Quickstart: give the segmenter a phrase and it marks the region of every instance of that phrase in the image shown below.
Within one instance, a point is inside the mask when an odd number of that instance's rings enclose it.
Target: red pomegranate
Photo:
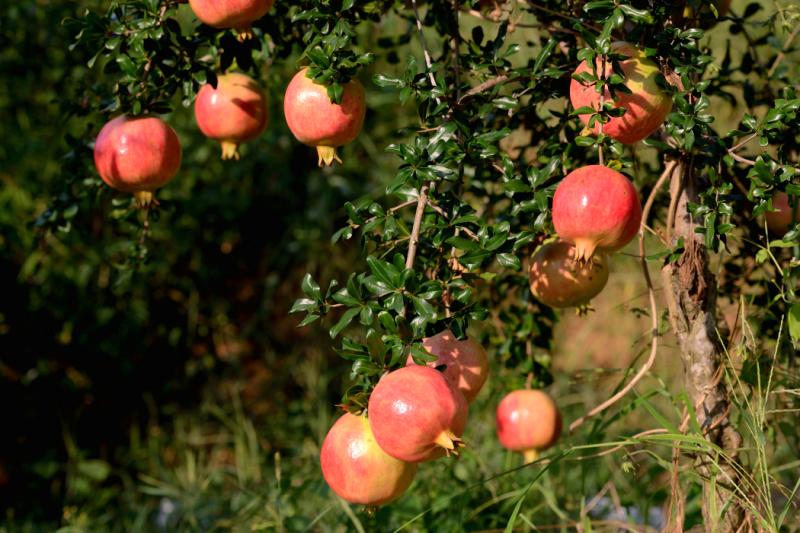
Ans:
[[[800,205],[796,205],[794,209],[789,205],[789,198],[787,194],[783,192],[777,192],[773,197],[773,207],[776,211],[769,211],[764,214],[768,228],[770,232],[779,237],[784,235],[792,224],[794,222],[800,221]]]
[[[345,144],[356,138],[362,127],[366,110],[364,88],[355,78],[346,84],[340,104],[333,103],[328,96],[326,87],[316,83],[307,76],[307,67],[294,76],[287,88],[284,101],[284,111],[287,125],[297,139],[304,144],[317,148],[319,166],[330,165],[335,161],[342,163],[336,152],[336,148]]]
[[[635,236],[640,227],[642,212],[638,194],[630,180],[620,173],[610,168],[599,165],[590,165],[575,170],[566,176],[556,189],[553,200],[552,217],[556,232],[563,239],[575,244],[575,258],[579,260],[588,260],[596,252],[611,252],[621,249]]]
[[[388,373],[379,382],[371,394],[368,406],[368,416],[376,441],[386,453],[400,460],[411,462],[429,461],[450,453],[458,455],[458,447],[463,444],[460,437],[465,429],[469,405],[463,395],[438,371],[424,365],[412,365]]]
[[[603,125],[603,133],[625,144],[632,144],[649,136],[663,123],[672,108],[672,97],[662,90],[656,81],[660,71],[657,65],[645,56],[643,52],[627,42],[613,42],[611,48],[613,53],[622,55],[628,58],[619,62],[625,78],[625,85],[631,93],[624,93],[619,90],[616,94],[615,107],[624,107],[626,111],[621,117],[611,117],[607,123]],[[570,100],[575,109],[587,106],[597,110],[600,106],[600,96],[594,84],[584,84],[572,78],[570,89]],[[574,73],[593,72],[584,60],[578,67]],[[596,58],[596,73],[599,78],[602,72],[602,59]],[[610,60],[606,62],[606,77],[611,77],[613,64]],[[591,115],[579,115],[582,122],[587,126]],[[611,101],[611,96],[609,90],[604,88],[604,101]],[[600,123],[595,123],[595,134],[600,133]]]
[[[205,136],[220,141],[222,148],[222,159],[239,159],[238,146],[242,142],[254,139],[263,133],[266,127],[268,118],[267,99],[257,82],[248,76],[238,73],[230,73],[218,77],[216,89],[209,84],[202,85],[195,102],[195,116],[198,126]]]
[[[268,13],[272,7],[274,0],[189,0],[190,5],[197,18],[207,25],[217,28],[232,28],[237,31],[239,40],[244,40],[252,37],[252,29],[251,24]]]
[[[366,417],[347,413],[336,421],[326,436],[321,449],[320,459],[323,476],[333,491],[348,502],[372,507],[389,503],[402,495],[412,482],[417,470],[417,464],[404,462],[390,456],[381,449],[376,442]]]
[[[450,330],[445,330],[435,335],[422,340],[423,348],[433,355],[437,356],[437,360],[426,364],[430,367],[434,368],[440,365],[447,365],[443,373],[450,383],[460,390],[470,404],[480,391],[488,377],[489,369],[488,359],[485,350],[479,343],[472,339],[458,340]],[[415,364],[411,355],[408,356],[407,365]]]
[[[497,436],[503,446],[511,451],[522,452],[526,463],[534,462],[538,457],[540,451],[553,446],[560,436],[562,425],[561,415],[553,399],[547,394],[540,390],[523,389],[511,392],[502,399],[497,408],[496,416]]]
[[[133,193],[139,206],[147,206],[153,201],[154,191],[171,181],[180,168],[182,154],[179,140],[175,132],[166,122],[156,117],[138,117],[134,118],[123,115],[108,122],[101,130],[96,140],[94,154],[95,165],[100,176],[106,184],[115,189],[125,192]]]
[[[532,258],[529,270],[530,291],[539,301],[551,307],[560,308],[582,306],[602,291],[608,281],[609,271],[606,257],[602,254],[595,254],[589,261],[576,261],[575,256],[575,248],[572,244],[562,241],[542,245],[537,249]]]

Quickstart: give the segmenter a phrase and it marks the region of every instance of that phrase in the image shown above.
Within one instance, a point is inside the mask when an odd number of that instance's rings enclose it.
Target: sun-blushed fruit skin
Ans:
[[[450,330],[445,330],[433,336],[422,340],[423,347],[430,353],[439,358],[435,361],[427,363],[427,366],[434,368],[440,365],[447,365],[443,373],[450,382],[460,390],[469,403],[473,401],[487,380],[489,373],[489,367],[488,358],[485,350],[476,340],[469,338],[459,341]],[[413,357],[409,355],[406,365],[415,365]]]
[[[551,307],[558,308],[574,307],[586,304],[603,290],[608,280],[609,274],[608,263],[604,254],[596,254],[588,261],[579,262],[575,258],[575,249],[572,244],[562,241],[558,241],[541,245],[532,256],[529,271],[529,281],[532,294],[541,302]]]
[[[272,7],[275,0],[189,0],[190,5],[197,18],[207,25],[217,28],[231,28],[239,30],[246,34],[250,31],[251,23],[263,17]]]
[[[330,165],[334,160],[342,162],[336,155],[335,148],[344,145],[357,137],[362,128],[366,111],[364,88],[358,80],[353,79],[344,86],[340,105],[333,103],[328,96],[326,87],[307,77],[308,68],[304,68],[295,75],[287,87],[284,100],[284,113],[288,127],[300,142],[313,147],[317,147],[320,158],[320,165],[326,164]]]
[[[630,180],[620,173],[610,168],[600,165],[589,165],[575,170],[568,174],[557,187],[553,199],[552,218],[555,229],[560,238],[575,244],[577,260],[585,260],[591,258],[595,251],[606,253],[621,249],[634,238],[640,227],[642,212],[640,201],[636,190]]]
[[[554,400],[546,393],[540,390],[522,389],[507,394],[498,405],[496,413],[496,427],[498,439],[505,448],[517,452],[536,452],[549,448],[555,444],[560,436],[562,427],[562,419],[558,408]]]
[[[603,125],[603,133],[625,144],[632,144],[646,138],[661,126],[672,108],[672,97],[662,90],[656,81],[660,71],[657,65],[645,56],[643,52],[630,44],[622,41],[611,44],[613,53],[624,55],[629,58],[619,62],[624,74],[626,87],[630,89],[630,93],[617,92],[615,107],[624,107],[626,111],[622,117],[611,117],[607,123]],[[593,84],[586,85],[572,78],[570,86],[570,101],[575,109],[587,106],[597,110],[600,106],[600,95]],[[574,73],[592,72],[591,67],[584,61],[578,67]],[[597,58],[597,76],[601,77],[602,67],[602,60]],[[612,72],[612,62],[606,61],[606,75],[610,76]],[[580,115],[581,121],[587,126],[591,115]],[[611,101],[611,94],[606,87],[604,97],[606,102]],[[600,133],[600,124],[595,123],[594,134]]]
[[[465,427],[468,413],[468,404],[463,395],[438,371],[424,365],[411,365],[391,372],[383,376],[371,394],[368,406],[368,417],[376,440],[384,451],[395,458],[409,462],[429,461],[450,453],[456,453]]]
[[[139,117],[133,118],[123,115],[106,123],[95,141],[94,156],[95,165],[100,176],[106,184],[115,189],[131,193],[151,193],[169,182],[177,173],[180,167],[182,154],[180,142],[174,130],[159,117]]]
[[[789,196],[784,192],[778,192],[773,197],[773,207],[777,211],[769,211],[764,214],[768,229],[774,235],[779,237],[785,234],[794,221],[800,221],[800,204],[796,208],[795,215],[793,220],[793,210],[789,203]]]
[[[348,502],[372,507],[388,503],[400,497],[412,483],[417,470],[417,464],[400,461],[388,455],[380,448],[375,440],[366,417],[347,413],[336,421],[326,436],[321,449],[320,460],[323,476],[333,491]]]
[[[238,145],[242,142],[254,139],[261,135],[267,126],[268,116],[267,97],[257,82],[249,76],[239,73],[231,73],[218,76],[216,89],[208,83],[202,86],[197,95],[194,108],[195,116],[198,126],[205,136],[222,142],[222,159],[238,158]]]

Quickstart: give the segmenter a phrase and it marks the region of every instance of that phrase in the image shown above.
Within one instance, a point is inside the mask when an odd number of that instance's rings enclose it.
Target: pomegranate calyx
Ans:
[[[336,152],[336,148],[331,146],[317,146],[318,158],[318,164],[320,167],[327,166],[332,166],[334,161],[339,162],[337,163],[342,164],[342,160],[338,156]]]
[[[235,141],[224,140],[220,142],[222,151],[221,160],[240,160],[240,155],[238,149],[239,144]]]
[[[593,256],[597,245],[598,244],[590,240],[584,239],[575,239],[574,243],[575,247],[575,260],[580,263],[589,262]]]
[[[155,198],[154,191],[137,191],[133,193],[135,206],[140,209],[147,209],[152,206],[157,206],[158,202]]]
[[[523,456],[524,464],[530,464],[538,460],[540,455],[537,449],[531,448],[533,449],[528,449],[523,451]]]
[[[447,456],[453,455],[457,457],[459,456],[459,448],[465,446],[465,443],[459,437],[449,430],[445,430],[437,436],[437,437],[434,441],[437,445],[445,449]]]
[[[237,41],[241,42],[245,42],[255,37],[252,30],[252,26],[249,24],[245,24],[245,25],[234,28],[237,33]]]

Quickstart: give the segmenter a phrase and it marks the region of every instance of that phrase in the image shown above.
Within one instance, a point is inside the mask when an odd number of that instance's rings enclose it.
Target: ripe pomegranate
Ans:
[[[402,495],[412,482],[417,470],[417,464],[404,462],[390,456],[379,447],[375,440],[366,417],[346,413],[332,426],[324,440],[321,450],[320,459],[323,476],[328,484],[335,493],[349,502],[373,507],[389,503]]]
[[[446,365],[443,375],[449,380],[452,385],[460,390],[470,404],[480,391],[486,381],[489,371],[488,359],[485,350],[479,343],[472,339],[458,340],[450,330],[445,330],[435,335],[422,340],[423,348],[433,355],[437,356],[437,360],[427,364],[427,366],[434,368],[440,365]],[[406,365],[415,365],[413,357],[409,355]]]
[[[217,89],[208,84],[203,85],[198,93],[195,103],[195,116],[199,129],[208,137],[220,141],[222,149],[222,160],[239,159],[238,146],[242,142],[254,139],[263,133],[267,125],[268,113],[266,96],[256,81],[246,75],[238,73],[230,73],[218,77]]]
[[[574,170],[563,179],[556,189],[553,200],[552,217],[556,232],[562,239],[575,243],[575,258],[579,260],[588,260],[596,252],[611,252],[621,249],[634,237],[640,227],[642,211],[638,195],[630,180],[620,173],[610,168],[600,165],[591,165]]]
[[[274,0],[188,0],[194,13],[203,23],[216,28],[232,28],[236,30],[240,41],[252,38],[252,29],[251,24],[268,13],[272,7]]]
[[[546,305],[557,308],[564,308],[584,305],[603,290],[608,280],[609,273],[607,260],[604,254],[595,254],[589,261],[576,261],[575,256],[575,247],[569,243],[561,241],[541,245],[533,255],[529,270],[530,291],[537,299]]]
[[[522,452],[526,463],[534,462],[538,457],[540,451],[548,448],[555,444],[560,435],[562,427],[562,419],[557,406],[552,398],[547,394],[540,390],[523,389],[514,391],[505,396],[498,405],[496,413],[497,435],[502,445],[511,451]]]
[[[345,144],[356,138],[362,127],[366,110],[364,88],[355,78],[344,86],[341,104],[334,104],[328,96],[326,87],[316,83],[306,75],[308,71],[305,67],[294,76],[287,88],[284,101],[284,112],[288,127],[300,142],[317,148],[319,166],[331,165],[333,161],[342,162],[336,153],[336,148]]]
[[[177,173],[180,167],[182,154],[180,142],[175,132],[166,122],[156,117],[131,117],[122,115],[105,124],[97,137],[94,150],[94,161],[98,172],[103,181],[111,187],[120,191],[133,193],[139,206],[147,206],[153,201],[154,191],[168,183]]]
[[[468,411],[467,400],[439,371],[424,365],[412,365],[388,373],[379,382],[371,394],[368,406],[368,416],[376,441],[386,453],[400,460],[411,462],[429,461],[450,453],[457,455],[459,446],[463,445],[460,438],[465,428]]]
[[[660,88],[656,81],[657,77],[660,72],[657,65],[645,57],[644,53],[629,43],[623,42],[614,42],[611,46],[613,53],[623,55],[629,58],[619,62],[625,77],[625,85],[631,93],[616,92],[615,107],[624,107],[626,111],[621,117],[611,117],[607,123],[602,126],[605,134],[625,144],[632,144],[649,136],[662,124],[672,108],[672,97]],[[584,84],[574,79],[570,83],[570,101],[576,109],[586,106],[596,109],[600,109],[600,95],[593,84]],[[576,74],[592,71],[584,60],[576,70]],[[602,59],[596,58],[597,77],[602,75]],[[612,73],[612,62],[607,60],[605,72],[608,78]],[[582,122],[587,126],[591,115],[579,115]],[[610,101],[612,96],[606,87],[603,99]],[[600,133],[600,124],[596,123],[594,127],[595,134]]]
[[[777,192],[773,197],[773,207],[776,211],[770,211],[765,213],[765,217],[769,231],[776,236],[782,236],[786,233],[793,222],[800,221],[800,205],[796,205],[793,209],[789,203],[789,196],[784,192]]]

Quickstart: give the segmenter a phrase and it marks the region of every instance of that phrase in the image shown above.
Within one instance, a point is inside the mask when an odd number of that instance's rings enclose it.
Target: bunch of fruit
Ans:
[[[475,398],[487,380],[489,368],[487,356],[483,347],[472,339],[458,340],[450,330],[422,340],[423,347],[437,359],[424,365],[417,364],[410,355],[405,367],[385,374],[373,390],[365,413],[347,413],[337,420],[327,434],[321,449],[321,464],[324,477],[334,492],[349,502],[374,507],[390,502],[402,495],[412,482],[419,464],[447,456],[458,456],[467,422],[468,406]],[[561,429],[561,418],[554,401],[540,390],[519,390],[506,395],[497,408],[497,435],[502,445],[513,451],[522,452],[527,463],[536,460],[539,451],[552,446],[558,439]]]
[[[170,182],[180,169],[182,151],[180,142],[174,130],[160,118],[146,116],[134,117],[123,115],[111,120],[102,128],[96,140],[94,152],[95,165],[100,176],[111,188],[134,194],[137,205],[146,208],[153,200],[155,191]],[[341,162],[335,149],[355,139],[362,128],[366,109],[363,86],[355,79],[345,85],[340,104],[332,102],[328,96],[326,87],[307,77],[308,70],[304,68],[297,73],[288,85],[284,99],[284,111],[287,124],[298,141],[317,149],[320,165],[330,165],[335,161]],[[197,125],[204,136],[221,142],[222,159],[239,159],[239,144],[255,139],[266,130],[268,120],[267,97],[257,81],[242,73],[224,73],[217,77],[216,85],[206,84],[198,92],[194,108]],[[191,0],[190,4],[198,19],[215,28],[234,28],[241,38],[249,38],[251,23],[265,15],[272,8],[273,0]]]
[[[557,308],[574,307],[585,308],[590,300],[603,290],[609,278],[607,254],[620,250],[630,242],[640,229],[642,210],[638,194],[630,180],[618,171],[601,164],[581,167],[568,174],[557,187],[553,198],[552,219],[559,241],[544,244],[532,255],[529,271],[530,289],[534,296],[544,304]],[[584,81],[584,74],[598,73],[595,78],[610,77],[612,70],[604,58],[597,58],[594,70],[584,61],[576,69],[570,87],[570,100],[589,133],[604,134],[624,144],[633,144],[649,136],[659,128],[671,110],[672,97],[657,84],[660,69],[638,49],[626,42],[616,42],[611,45],[612,53],[621,57],[619,65],[624,77],[625,91],[619,91],[614,98],[605,84],[598,93],[596,81]],[[596,116],[605,102],[613,102],[613,108],[624,108],[624,113],[609,117],[606,122]],[[588,109],[595,113],[581,113]]]

